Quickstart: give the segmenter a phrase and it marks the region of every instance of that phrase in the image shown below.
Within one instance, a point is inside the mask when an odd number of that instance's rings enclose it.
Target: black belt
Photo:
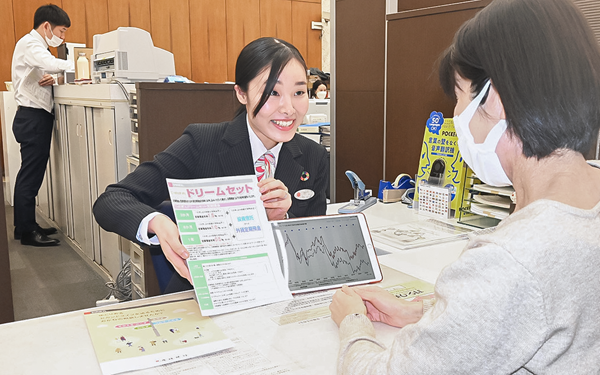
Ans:
[[[40,113],[40,111],[48,115],[52,115],[53,117],[53,113],[50,113],[44,109],[38,108],[29,107],[25,106],[18,106],[17,112],[18,111],[22,111],[36,113]]]

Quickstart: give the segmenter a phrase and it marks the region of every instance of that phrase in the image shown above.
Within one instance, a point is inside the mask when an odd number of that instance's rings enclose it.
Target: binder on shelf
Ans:
[[[297,131],[300,134],[324,146],[328,152],[331,143],[330,134],[330,122],[318,122],[320,123],[309,124],[305,124],[298,126]]]
[[[321,123],[307,124],[303,124],[298,126],[297,131],[299,133],[311,133],[320,134],[321,132],[321,126],[325,126],[325,125],[329,126],[329,122],[319,122]]]

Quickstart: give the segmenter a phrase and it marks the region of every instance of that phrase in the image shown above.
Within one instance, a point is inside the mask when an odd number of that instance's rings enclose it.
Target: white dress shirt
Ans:
[[[56,58],[48,50],[48,46],[42,35],[35,30],[33,30],[21,38],[16,44],[12,61],[12,81],[15,93],[15,99],[18,105],[35,108],[44,108],[26,97],[20,89],[23,80],[31,68],[38,68],[45,74],[57,73],[66,70],[71,70],[75,68],[73,62]],[[52,86],[45,86],[44,89],[49,91],[49,101],[45,108],[54,108],[52,92]]]
[[[275,160],[275,165],[273,169],[273,174],[275,173],[278,157],[283,144],[282,141],[269,150],[267,149],[251,127],[249,123],[247,115],[246,119],[253,160],[253,166],[259,158],[267,151],[271,151],[273,153]],[[160,245],[157,236],[148,237],[148,222],[158,215],[163,215],[162,213],[154,212],[145,217],[140,224],[136,237],[138,241],[150,245]]]
[[[281,142],[277,144],[272,148],[268,151],[267,149],[251,127],[248,120],[248,117],[246,117],[247,121],[247,125],[251,147],[253,159],[253,166],[256,162],[265,152],[270,151],[273,153],[275,160],[275,164],[273,167],[273,176],[276,169],[278,157],[283,143]]]

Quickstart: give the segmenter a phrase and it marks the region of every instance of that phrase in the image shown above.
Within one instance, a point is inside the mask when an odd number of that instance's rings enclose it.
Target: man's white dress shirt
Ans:
[[[42,36],[35,30],[33,30],[21,38],[16,44],[12,61],[12,81],[15,93],[15,99],[18,105],[35,108],[53,108],[54,105],[52,93],[52,86],[48,86],[42,87],[49,92],[44,107],[31,100],[22,92],[21,87],[23,80],[32,68],[37,68],[44,74],[51,74],[74,69],[74,64],[70,61],[59,59],[53,56],[48,49],[48,45]]]

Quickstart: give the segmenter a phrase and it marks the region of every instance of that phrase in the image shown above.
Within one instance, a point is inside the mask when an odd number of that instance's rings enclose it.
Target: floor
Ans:
[[[57,238],[61,241],[59,246],[45,248],[21,245],[13,236],[13,207],[5,204],[13,299],[15,320],[21,320],[97,306],[95,301],[103,299],[108,295],[110,291],[105,284],[108,280],[82,257],[79,252],[70,246],[69,242],[61,232],[50,237]],[[51,225],[38,215],[38,222],[43,228]]]

